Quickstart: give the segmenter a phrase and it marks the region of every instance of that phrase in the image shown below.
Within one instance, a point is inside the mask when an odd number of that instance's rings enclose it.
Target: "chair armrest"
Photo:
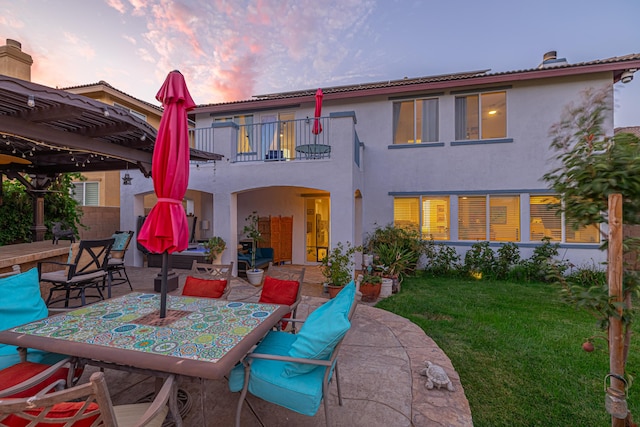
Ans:
[[[15,394],[31,388],[37,385],[53,375],[57,373],[57,371],[67,364],[69,365],[69,369],[73,369],[71,362],[71,358],[66,358],[49,367],[49,368],[44,371],[26,380],[21,383],[5,389],[0,390],[0,398],[6,396],[11,396]],[[63,379],[53,383],[54,384],[46,389],[48,390],[58,385],[61,380],[63,386],[65,382]]]
[[[174,375],[170,375],[165,380],[162,387],[149,407],[139,420],[137,420],[136,426],[144,426],[150,423],[164,408],[172,395],[175,395],[175,390],[176,384]]]
[[[251,353],[247,355],[247,358],[260,359],[273,360],[277,361],[290,362],[323,366],[332,366],[332,360],[313,359],[301,358],[296,358],[288,356],[270,354],[258,353]]]

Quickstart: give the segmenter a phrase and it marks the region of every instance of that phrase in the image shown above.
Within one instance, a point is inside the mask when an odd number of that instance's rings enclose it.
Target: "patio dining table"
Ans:
[[[59,314],[0,332],[0,343],[32,348],[75,356],[95,365],[162,375],[173,374],[209,379],[222,379],[282,317],[288,310],[287,306],[249,302],[239,302],[193,297],[167,296],[167,317],[160,319],[158,315],[160,300],[160,295],[134,292],[121,297],[86,306],[79,309]],[[176,425],[181,425],[177,408],[172,406],[171,410],[176,419]]]

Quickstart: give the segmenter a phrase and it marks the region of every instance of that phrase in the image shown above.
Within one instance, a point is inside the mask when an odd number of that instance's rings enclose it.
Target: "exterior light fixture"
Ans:
[[[637,70],[638,69],[629,69],[622,73],[620,81],[625,84],[630,82],[633,80],[634,74]]]
[[[133,178],[128,174],[130,173],[126,172],[122,179],[123,181],[123,185],[132,185],[132,180]]]
[[[103,108],[103,111],[104,117],[109,117],[110,115],[110,114],[107,108]]]
[[[128,162],[126,165],[126,172],[124,176],[122,177],[123,185],[132,185],[132,179],[133,179],[128,172]]]
[[[27,106],[31,108],[33,108],[35,105],[35,99],[34,95],[29,95],[27,102]]]
[[[140,139],[140,140],[144,142],[146,139],[147,138],[146,133],[143,133],[143,134]]]

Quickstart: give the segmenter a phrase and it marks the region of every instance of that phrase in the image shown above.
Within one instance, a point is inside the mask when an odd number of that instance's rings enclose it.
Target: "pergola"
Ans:
[[[130,165],[134,165],[147,177],[151,176],[152,155],[157,133],[151,125],[133,115],[126,109],[106,104],[90,98],[11,77],[0,75],[0,192],[2,175],[19,180],[34,199],[34,216],[33,237],[35,241],[43,240],[46,229],[44,225],[44,195],[52,181],[61,173],[118,170],[126,169]],[[223,156],[191,149],[191,159],[201,161],[220,160]]]

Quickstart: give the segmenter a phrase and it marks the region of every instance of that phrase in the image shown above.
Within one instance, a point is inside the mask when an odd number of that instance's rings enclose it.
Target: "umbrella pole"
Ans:
[[[160,314],[160,318],[166,318],[166,310],[167,288],[168,267],[169,261],[168,252],[164,251],[162,255],[162,265],[161,288],[161,293]]]

